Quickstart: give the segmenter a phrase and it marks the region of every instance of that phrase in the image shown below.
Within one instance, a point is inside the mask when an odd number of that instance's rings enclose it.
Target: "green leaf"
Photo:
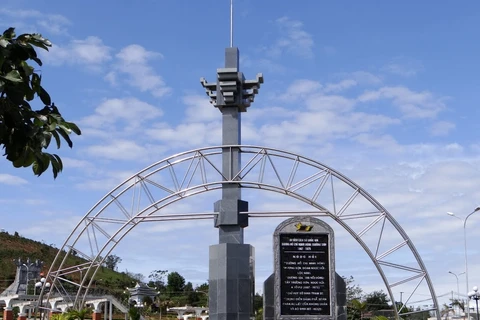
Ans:
[[[45,105],[51,105],[51,99],[48,93],[43,87],[39,86],[39,89],[38,94],[40,98]]]
[[[31,57],[31,59],[35,61],[39,66],[42,66],[42,62],[39,58],[35,57]]]
[[[17,83],[19,83],[23,82],[23,80],[18,70],[12,70],[4,76],[2,78],[9,81]]]
[[[57,113],[58,114],[54,113],[50,113],[49,116],[49,117],[54,120],[50,120],[57,123],[64,123],[64,119]]]
[[[65,122],[65,124],[67,124],[69,129],[71,129],[75,134],[80,135],[81,135],[81,131],[75,123],[71,122]]]
[[[34,158],[35,160],[33,152],[29,151],[27,152],[26,152],[24,161],[23,166],[23,167],[27,167],[33,164]]]
[[[36,41],[29,41],[30,44],[37,47],[41,48],[47,51],[49,50],[48,48],[44,43]]]
[[[33,74],[34,70],[34,68],[29,65],[28,64],[27,62],[23,61],[21,63],[22,68],[25,73],[27,77],[29,77]]]
[[[56,130],[64,139],[66,141],[70,148],[72,148],[73,144],[73,143],[68,135],[69,134],[62,129],[60,128]]]
[[[56,141],[57,147],[57,149],[59,149],[61,145],[61,141],[59,136],[57,132],[55,131],[53,131],[51,132]]]
[[[0,46],[4,47],[5,49],[9,44],[9,42],[5,39],[2,37],[0,37]]]
[[[53,132],[55,131],[57,127],[57,123],[54,122],[48,125],[48,131]]]
[[[42,147],[46,149],[49,145],[51,140],[52,135],[51,132],[48,132],[44,133],[44,139],[42,145]]]
[[[58,173],[62,171],[63,167],[62,163],[58,160],[61,159],[56,155],[48,154],[50,161],[52,165],[52,171],[54,176],[54,180],[58,175]]]
[[[25,99],[28,101],[32,101],[34,99],[35,95],[35,91],[29,87],[27,86],[25,89]]]
[[[48,169],[50,162],[49,154],[47,153],[41,153],[36,155],[35,156],[35,160],[32,166],[32,169],[35,175],[39,176]]]
[[[54,154],[54,156],[57,160],[59,164],[60,168],[60,171],[64,170],[63,169],[63,163],[61,159],[58,155]]]
[[[40,176],[44,171],[40,161],[37,160],[37,157],[36,160],[33,162],[32,169],[35,175]]]
[[[32,89],[36,92],[38,92],[40,87],[41,79],[41,78],[37,73],[33,73],[32,76],[31,83]]]
[[[14,167],[17,168],[23,167],[24,161],[23,157],[19,157],[12,162]]]
[[[43,35],[40,34],[32,34],[32,38],[36,40],[36,41],[41,43],[47,46],[51,47],[52,45],[52,43],[47,39],[41,36]]]
[[[12,27],[8,28],[8,29],[4,31],[3,36],[4,37],[7,39],[11,39],[15,38],[16,35],[14,31],[16,29]]]
[[[72,131],[69,127],[65,125],[65,122],[61,123],[58,124],[58,125],[61,129],[68,134],[70,134]]]

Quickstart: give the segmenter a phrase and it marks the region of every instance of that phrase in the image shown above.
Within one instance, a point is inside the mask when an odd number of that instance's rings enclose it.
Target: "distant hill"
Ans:
[[[16,264],[12,261],[19,258],[23,260],[30,258],[30,260],[39,260],[44,262],[42,271],[46,274],[59,250],[59,249],[38,241],[19,236],[16,232],[13,236],[6,232],[0,232],[0,293],[4,290],[14,281],[16,270]],[[101,267],[94,279],[101,279],[101,281],[97,281],[95,285],[96,289],[103,289],[113,294],[122,292],[126,287],[130,287],[137,281],[125,273],[119,273],[105,267]],[[66,262],[66,266],[75,266],[87,261],[82,258],[77,256],[69,256]],[[80,276],[79,274],[73,274],[71,280],[78,281]]]

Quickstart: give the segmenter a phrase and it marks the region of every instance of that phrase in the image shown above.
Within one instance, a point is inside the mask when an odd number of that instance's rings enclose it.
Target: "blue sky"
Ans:
[[[240,48],[242,70],[248,80],[261,71],[266,79],[255,102],[243,118],[243,143],[289,150],[319,161],[341,172],[359,184],[385,206],[410,236],[425,261],[439,296],[456,289],[456,278],[447,272],[463,272],[463,230],[461,221],[445,215],[446,210],[465,216],[479,204],[480,158],[477,120],[479,116],[480,86],[479,41],[480,4],[472,0],[460,3],[404,1],[395,3],[374,1],[340,2],[302,1],[300,6],[289,1],[271,1],[235,0],[234,44]],[[41,69],[45,86],[66,118],[77,123],[83,131],[82,137],[74,137],[74,148],[58,150],[66,167],[55,182],[50,173],[35,178],[29,169],[15,169],[5,160],[0,163],[0,198],[1,228],[60,246],[89,209],[111,189],[136,172],[155,162],[178,152],[220,144],[220,113],[211,106],[199,82],[201,76],[214,83],[216,69],[223,66],[224,48],[229,45],[229,0],[194,1],[179,0],[123,2],[113,1],[83,2],[4,0],[0,13],[0,24],[5,29],[13,25],[19,33],[40,32],[55,44],[49,53],[41,53],[45,64]],[[159,237],[139,244],[140,238],[127,239],[113,252],[124,259],[119,269],[148,274],[155,269],[177,270],[197,284],[208,278],[207,261],[208,245],[215,243],[216,229],[188,222],[175,250],[164,250],[160,228]],[[373,265],[361,252],[343,255],[340,243],[337,255],[338,273],[352,277],[367,291],[383,288]],[[271,235],[278,221],[261,220],[267,231],[252,226],[246,229],[247,240],[257,247],[257,289],[272,269]],[[470,286],[480,284],[480,257],[474,241],[480,218],[473,216],[468,221]],[[176,207],[177,212],[210,211],[216,198],[212,196],[192,204]],[[281,203],[294,208],[293,200],[266,198],[261,201],[264,208]],[[207,230],[211,236],[200,239],[195,235],[199,228]],[[460,290],[465,293],[465,283],[461,277]]]

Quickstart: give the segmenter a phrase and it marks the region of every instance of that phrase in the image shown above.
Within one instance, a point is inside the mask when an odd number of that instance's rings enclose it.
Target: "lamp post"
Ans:
[[[458,276],[466,273],[464,272],[457,274],[454,273],[450,271],[447,272],[455,276],[456,280],[457,288],[457,300],[461,300],[459,298],[459,281]]]
[[[37,308],[40,313],[40,319],[43,319],[44,313],[42,301],[43,299],[42,293],[40,290],[38,301],[36,307],[35,305],[34,314],[34,320],[36,320]],[[44,287],[47,292],[50,288],[51,284],[48,282],[46,282],[46,278],[42,277],[39,282],[35,283],[34,294],[35,296],[36,294],[36,288],[40,288]]]
[[[447,214],[456,218],[460,220],[463,220],[464,236],[464,244],[465,264],[465,273],[466,283],[467,297],[468,295],[468,289],[469,285],[468,278],[468,261],[467,246],[467,242],[466,225],[468,218],[474,213],[478,211],[480,211],[480,206],[478,206],[470,213],[464,218],[466,219],[462,219],[454,214],[453,212],[447,212]],[[467,319],[470,320],[470,309],[468,305],[467,312]]]
[[[196,292],[202,293],[202,294],[206,295],[207,301],[207,306],[209,306],[209,292],[207,291],[197,290],[193,290]]]
[[[478,301],[480,298],[480,292],[478,292],[478,288],[479,287],[475,286],[473,287],[473,291],[468,292],[468,296],[470,299],[474,299],[476,302],[476,313],[477,317],[476,320],[479,320],[479,316]]]
[[[457,302],[459,302],[460,301],[459,296],[459,281],[458,276],[459,275],[465,274],[465,272],[459,273],[457,276],[457,274],[454,273],[450,271],[447,272],[455,276],[456,280],[457,288]],[[453,300],[453,295],[452,298]],[[458,311],[460,311],[459,309]]]
[[[27,270],[26,275],[26,282],[25,293],[27,296],[28,292],[28,286],[29,278],[28,280],[29,270],[29,265],[28,265],[24,263],[24,264],[21,265],[24,266],[26,269]]]
[[[42,277],[39,282],[36,282],[35,285],[34,291],[34,295],[36,295],[36,289],[39,288],[40,288],[45,285],[45,288],[48,290],[50,287],[50,283],[45,281],[47,280],[43,277]]]
[[[159,310],[159,319],[161,320],[162,318],[162,311],[161,300],[160,296],[161,292],[159,291],[157,291],[157,302]]]

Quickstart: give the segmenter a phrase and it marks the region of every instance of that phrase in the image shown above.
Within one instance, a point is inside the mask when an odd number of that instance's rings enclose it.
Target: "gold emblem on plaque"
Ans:
[[[297,231],[307,231],[307,232],[312,230],[313,229],[313,225],[305,225],[299,222],[295,226]]]

